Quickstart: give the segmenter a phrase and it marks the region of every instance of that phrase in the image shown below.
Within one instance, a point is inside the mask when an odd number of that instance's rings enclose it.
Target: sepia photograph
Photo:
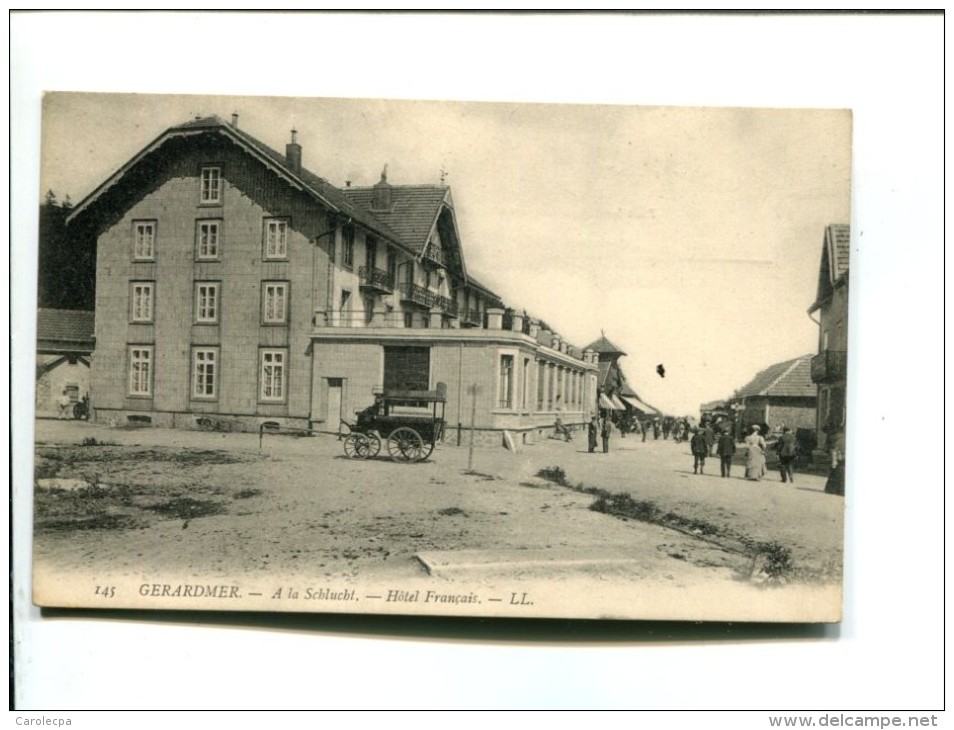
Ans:
[[[246,710],[283,711],[278,722],[314,722],[314,710],[640,710],[601,716],[608,728],[640,721],[659,728],[869,725],[933,726],[943,712],[945,603],[944,394],[944,13],[844,12],[11,11],[10,15],[9,472],[10,706],[16,724],[168,725],[165,709],[183,726],[258,723]],[[482,722],[478,714],[414,718],[424,726]]]
[[[842,613],[852,113],[846,110],[661,107],[69,93],[44,95],[38,273],[33,598],[40,606],[332,612],[574,618],[837,622]]]

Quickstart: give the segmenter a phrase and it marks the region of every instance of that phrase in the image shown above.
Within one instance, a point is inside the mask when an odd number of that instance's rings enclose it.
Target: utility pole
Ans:
[[[468,387],[468,391],[472,396],[472,403],[470,427],[470,438],[468,462],[468,472],[473,471],[473,461],[474,443],[475,427],[476,405],[477,396],[479,389],[478,385],[475,383]]]

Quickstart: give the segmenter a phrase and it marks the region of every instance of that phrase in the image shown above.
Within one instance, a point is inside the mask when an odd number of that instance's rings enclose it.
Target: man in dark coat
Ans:
[[[708,456],[714,456],[713,451],[716,440],[715,432],[710,422],[707,421],[704,426],[704,432],[708,449]]]
[[[721,434],[718,440],[717,449],[720,460],[721,477],[726,478],[730,476],[732,460],[736,450],[735,440],[730,430],[727,427]]]
[[[593,453],[597,446],[597,440],[599,429],[598,417],[595,414],[588,425],[588,449],[589,453]]]
[[[704,430],[698,427],[694,432],[690,444],[691,450],[694,457],[694,474],[700,474],[704,473],[704,468],[705,460],[708,454],[709,445]]]
[[[612,424],[610,418],[607,416],[603,419],[601,431],[603,453],[608,453],[609,440],[612,430]]]
[[[797,454],[797,442],[795,437],[790,428],[786,426],[782,428],[782,434],[776,446],[779,462],[779,467],[781,474],[781,479],[783,483],[789,482],[794,483],[794,479],[792,466]]]

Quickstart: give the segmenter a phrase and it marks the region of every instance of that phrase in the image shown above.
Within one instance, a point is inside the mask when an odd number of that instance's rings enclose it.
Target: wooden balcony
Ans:
[[[394,282],[392,277],[384,270],[365,266],[360,266],[359,273],[360,287],[363,289],[385,294],[391,293],[394,288]]]
[[[825,350],[811,359],[811,378],[813,383],[826,383],[845,379],[847,374],[847,351]]]
[[[430,291],[425,288],[409,282],[405,282],[400,285],[401,301],[413,304],[429,309],[438,305],[440,296]]]
[[[459,306],[456,301],[446,297],[440,296],[438,299],[438,304],[445,314],[452,317],[458,317],[459,310]]]
[[[432,244],[428,244],[424,252],[424,258],[441,267],[446,267],[445,257],[442,249]]]

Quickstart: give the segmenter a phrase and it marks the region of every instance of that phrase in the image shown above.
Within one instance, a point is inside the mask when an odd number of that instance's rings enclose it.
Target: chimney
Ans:
[[[297,175],[301,173],[302,165],[302,148],[297,142],[297,130],[291,129],[291,142],[286,145],[286,158],[287,166]]]
[[[387,182],[387,164],[385,164],[381,174],[381,179],[373,188],[371,209],[377,211],[386,211],[390,209],[391,205],[391,190],[392,186]]]

